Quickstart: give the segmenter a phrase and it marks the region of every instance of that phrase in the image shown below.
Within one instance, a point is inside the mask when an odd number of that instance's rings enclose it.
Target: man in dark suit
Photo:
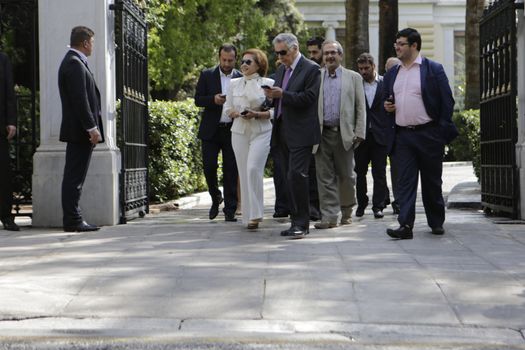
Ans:
[[[387,233],[390,237],[398,239],[412,239],[418,182],[418,174],[421,178],[422,196],[427,221],[433,235],[444,235],[445,208],[442,193],[442,165],[445,145],[450,142],[459,134],[452,120],[454,101],[447,77],[442,65],[421,56],[421,36],[415,29],[407,28],[397,33],[395,46],[397,57],[401,60],[402,64],[391,69],[385,74],[383,99],[385,110],[395,116],[396,132],[393,156],[399,170],[398,184],[400,211],[398,219],[400,227],[396,229],[387,229]]]
[[[13,193],[11,178],[9,150],[9,141],[16,135],[16,113],[15,98],[12,69],[9,59],[5,54],[0,52],[0,219],[3,225],[4,229],[12,231],[19,231],[19,228],[14,221],[11,212],[12,209]]]
[[[296,37],[289,33],[281,33],[275,37],[273,41],[274,49],[282,64],[277,70],[275,85],[270,89],[265,89],[266,97],[274,99],[275,111],[275,119],[271,142],[280,148],[288,183],[292,224],[290,228],[281,232],[281,235],[300,239],[309,233],[309,178],[308,173],[313,146],[320,143],[320,129],[317,114],[317,101],[319,92],[320,80],[319,66],[314,62],[302,56],[299,51],[299,44]]]
[[[66,157],[62,187],[63,226],[65,232],[76,232],[97,231],[99,227],[86,223],[83,219],[79,204],[80,197],[94,147],[99,143],[104,141],[101,108],[100,94],[92,73],[88,67],[87,58],[91,55],[94,45],[94,32],[89,28],[82,26],[72,28],[70,39],[70,49],[66,54],[59,68],[58,81],[60,95],[62,106],[62,121],[60,131],[60,141],[67,143],[66,152]]]
[[[355,151],[356,190],[358,206],[356,212],[357,217],[362,217],[369,201],[367,194],[367,178],[368,166],[371,161],[372,167],[373,184],[372,209],[375,218],[383,218],[383,210],[387,204],[386,201],[389,197],[386,176],[386,170],[388,146],[391,144],[395,129],[393,119],[385,114],[382,99],[383,77],[377,74],[375,62],[373,56],[368,53],[363,53],[357,58],[358,69],[363,79],[366,102],[366,138]]]
[[[209,217],[212,221],[218,214],[219,205],[224,201],[224,211],[226,221],[236,222],[235,214],[237,207],[237,184],[238,174],[235,157],[231,142],[231,133],[232,119],[223,112],[223,105],[226,100],[226,95],[231,79],[240,77],[241,73],[235,68],[237,53],[235,46],[228,44],[224,44],[219,49],[219,65],[201,72],[196,88],[195,103],[198,107],[204,107],[201,123],[199,129],[198,136],[202,141],[202,154],[204,173],[210,195],[212,199],[212,205],[209,211]],[[219,152],[222,152],[223,166],[223,181],[224,199],[219,189],[217,173]]]

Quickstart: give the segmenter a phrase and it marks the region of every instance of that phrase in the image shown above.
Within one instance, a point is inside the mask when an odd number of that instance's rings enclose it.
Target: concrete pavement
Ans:
[[[207,219],[208,203],[204,194],[199,203],[186,199],[188,209],[154,214],[125,225],[103,228],[100,232],[71,234],[51,229],[25,229],[20,232],[0,231],[0,348],[38,349],[67,348],[277,349],[525,349],[525,225],[498,224],[475,209],[448,209],[445,236],[435,236],[429,233],[422,207],[419,202],[413,241],[393,241],[386,236],[385,229],[397,223],[389,208],[384,219],[374,219],[370,210],[351,225],[328,230],[312,230],[305,240],[286,240],[278,234],[290,224],[285,220],[272,220],[273,191],[268,181],[265,220],[256,232],[247,231],[241,223],[225,223],[221,214],[214,222]],[[459,163],[444,169],[444,191],[446,195],[458,184],[470,182],[468,195],[475,195],[475,179],[470,164]]]

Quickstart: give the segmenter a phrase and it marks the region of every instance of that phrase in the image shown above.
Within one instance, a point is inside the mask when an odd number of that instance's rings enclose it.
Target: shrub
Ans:
[[[183,101],[154,101],[149,104],[150,117],[149,124],[149,163],[150,197],[152,201],[163,201],[177,198],[181,196],[205,189],[205,181],[202,168],[201,151],[201,142],[197,137],[198,127],[200,119],[199,108],[194,105],[193,99],[187,99]]]
[[[463,111],[455,112],[453,116],[453,120],[459,132],[459,136],[449,145],[450,149],[449,154],[450,160],[465,161],[472,161],[475,173],[479,182],[480,174],[480,117],[479,110],[465,110]]]

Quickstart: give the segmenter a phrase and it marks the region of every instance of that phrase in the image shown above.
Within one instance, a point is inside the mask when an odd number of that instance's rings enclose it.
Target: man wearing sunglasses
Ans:
[[[274,127],[272,131],[272,144],[279,148],[288,182],[291,216],[291,227],[281,232],[281,235],[294,238],[302,238],[309,233],[309,167],[313,146],[320,142],[320,130],[317,118],[317,100],[319,92],[320,77],[319,66],[314,62],[302,56],[299,50],[299,44],[295,35],[288,33],[281,33],[274,38],[273,43],[275,52],[282,64],[278,69],[275,76],[275,85],[270,89],[265,89],[266,97],[273,99],[275,108]]]
[[[198,137],[202,140],[202,156],[204,172],[209,192],[212,199],[212,205],[209,211],[209,219],[213,220],[218,214],[219,206],[224,200],[224,207],[225,221],[236,222],[235,214],[237,207],[237,183],[238,175],[235,157],[231,142],[231,133],[232,119],[223,112],[223,106],[226,101],[226,95],[231,79],[240,77],[241,73],[235,69],[237,54],[236,47],[230,44],[224,44],[219,49],[219,65],[201,72],[196,88],[195,103],[198,107],[204,107],[198,133]],[[224,198],[219,189],[217,173],[219,152],[222,152],[223,162],[223,182]]]
[[[383,97],[385,110],[395,119],[396,131],[392,155],[398,168],[398,189],[400,212],[398,219],[400,226],[396,229],[387,228],[387,234],[394,239],[412,239],[418,183],[418,177],[421,177],[421,189],[426,218],[432,234],[444,235],[445,208],[442,193],[442,165],[445,145],[450,142],[459,134],[452,120],[454,101],[447,77],[442,65],[421,56],[421,36],[415,29],[407,28],[397,32],[395,46],[396,54],[402,64],[389,70],[384,77]]]

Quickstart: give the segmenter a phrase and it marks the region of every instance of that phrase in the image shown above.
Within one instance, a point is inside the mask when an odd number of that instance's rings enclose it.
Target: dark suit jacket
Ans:
[[[383,88],[384,82],[382,76],[378,76],[378,84],[371,107],[369,107],[369,102],[367,98],[366,105],[367,120],[366,131],[367,139],[370,132],[375,136],[375,141],[381,145],[388,146],[392,143],[395,132],[395,123],[394,118],[386,114],[383,104]]]
[[[222,91],[219,65],[216,67],[203,70],[200,74],[196,88],[195,99],[196,106],[205,108],[204,109],[198,133],[198,137],[204,140],[208,140],[212,139],[216,132],[220,121],[223,106],[219,105],[216,105],[214,101],[214,96],[219,93],[227,93]],[[238,70],[234,69],[233,72],[232,79],[236,78],[243,76]]]
[[[458,135],[458,131],[452,121],[453,108],[455,102],[449,85],[448,80],[442,65],[438,63],[423,57],[421,68],[421,81],[422,97],[425,107],[427,113],[439,126],[443,143],[448,144]],[[394,96],[393,86],[399,70],[399,66],[395,66],[388,71],[384,77],[383,102],[391,95]]]
[[[6,125],[16,125],[16,102],[14,88],[12,69],[11,64],[8,58],[5,54],[0,52],[0,137],[3,138],[7,137]]]
[[[100,94],[92,74],[83,62],[78,54],[71,50],[66,53],[66,54],[60,66],[59,71],[58,83],[62,105],[62,122],[60,132],[60,141],[67,142],[85,144],[89,144],[89,133],[86,131],[97,126],[101,134],[103,143],[104,135],[101,114],[101,109]]]
[[[292,74],[282,97],[282,128],[286,134],[288,147],[301,147],[312,146],[320,143],[321,137],[321,133],[318,118],[318,99],[320,84],[320,75],[319,66],[314,62],[302,56],[299,60]],[[276,72],[276,80],[274,86],[282,87],[282,83],[286,67],[282,64]],[[272,144],[276,144],[277,136],[272,137]],[[276,99],[275,104],[280,103]]]

